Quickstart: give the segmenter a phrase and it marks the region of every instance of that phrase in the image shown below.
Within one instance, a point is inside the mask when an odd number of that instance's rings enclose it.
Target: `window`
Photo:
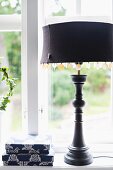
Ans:
[[[43,91],[40,96],[43,96],[42,102],[42,106],[40,103],[40,108],[42,108],[42,116],[46,121],[46,125],[48,123],[49,133],[52,134],[53,142],[56,146],[68,146],[72,140],[73,135],[74,115],[74,111],[71,102],[74,97],[74,87],[72,83],[69,75],[76,72],[74,69],[61,71],[57,70],[45,71],[43,78],[41,73],[41,81],[43,85]],[[87,77],[87,81],[84,88],[84,97],[86,101],[86,107],[84,110],[84,117],[85,133],[86,139],[90,144],[95,143],[113,143],[112,128],[112,118],[113,118],[111,110],[111,102],[112,86],[111,79],[112,71],[106,68],[106,64],[99,70],[94,67],[98,67],[98,63],[92,63],[91,69],[85,69],[88,67],[83,68],[82,72],[88,75]],[[45,10],[43,11],[44,15],[44,24],[67,21],[86,20],[96,21],[111,22],[112,16],[112,0],[100,0],[96,1],[90,0],[81,1],[77,0],[76,1],[54,0],[49,1],[44,1]]]
[[[1,0],[0,3],[0,50],[0,57],[2,57],[1,62],[1,66],[4,66],[9,67],[10,71],[10,75],[18,79],[16,83],[17,83],[17,85],[15,89],[13,97],[11,98],[11,102],[6,110],[6,112],[1,113],[1,120],[2,132],[0,137],[1,141],[2,142],[6,141],[8,138],[12,133],[20,131],[22,128],[21,101],[21,38],[20,21],[21,5],[21,1],[19,0],[12,0],[14,1],[6,0],[7,1]],[[3,87],[4,90],[4,83],[1,88]],[[2,91],[1,94],[2,96]]]
[[[5,51],[4,55],[5,61],[3,58],[2,62],[6,63],[10,66],[11,74],[16,77],[18,72],[18,77],[17,85],[15,90],[15,94],[12,98],[11,106],[9,104],[9,110],[3,114],[2,123],[2,133],[0,137],[3,147],[0,149],[4,149],[4,144],[12,135],[17,138],[23,133],[24,135],[28,134],[32,135],[36,135],[38,132],[38,102],[37,98],[38,94],[37,90],[38,68],[37,69],[38,63],[38,56],[37,58],[38,50],[38,31],[37,33],[38,28],[37,9],[38,5],[37,4],[37,0],[24,0],[20,2],[20,0],[5,0],[3,4],[1,0],[0,3],[3,5],[11,9],[8,15],[8,11],[2,15],[0,15],[0,37],[3,38],[3,46],[8,48],[1,48]],[[12,8],[12,3],[16,4]],[[19,6],[22,2],[22,8]],[[7,56],[10,58],[9,63]],[[22,16],[21,17],[21,12],[22,9]],[[22,55],[20,54],[22,50]],[[14,109],[14,113],[12,112]],[[6,10],[6,8],[3,9]],[[13,52],[12,50],[13,47]]]
[[[70,1],[61,0],[39,1],[39,9],[38,21],[37,18],[37,0],[23,0],[22,3],[22,31],[21,28],[21,22],[20,15],[16,15],[21,14],[20,7],[20,1],[17,1],[17,9],[15,10],[15,5],[12,7],[11,3],[15,1],[10,1],[7,3],[2,3],[1,7],[4,5],[10,9],[10,12],[4,12],[5,15],[0,15],[1,25],[0,29],[1,29],[0,37],[3,37],[5,46],[8,47],[6,51],[9,55],[10,61],[9,65],[15,63],[16,58],[12,58],[9,49],[8,49],[11,44],[16,45],[14,40],[18,40],[18,49],[22,49],[21,65],[19,59],[19,67],[12,67],[12,73],[14,68],[15,69],[21,68],[18,77],[19,79],[21,74],[21,80],[18,84],[16,89],[14,98],[11,103],[16,107],[16,102],[15,98],[19,97],[17,103],[19,100],[19,109],[18,113],[14,114],[13,121],[11,124],[16,124],[17,126],[16,120],[21,120],[17,122],[21,125],[17,127],[17,131],[23,128],[27,133],[32,135],[36,135],[40,132],[52,134],[53,142],[56,146],[60,144],[67,147],[72,140],[73,132],[73,126],[72,126],[74,114],[73,108],[71,102],[73,98],[74,88],[70,79],[69,74],[76,71],[74,70],[65,70],[61,72],[52,70],[48,71],[46,70],[42,70],[40,64],[39,64],[42,51],[42,25],[50,23],[54,21],[55,22],[71,20],[84,19],[95,20],[110,21],[112,17],[111,0],[109,0],[108,5],[101,7],[107,12],[98,13],[94,15],[94,10],[91,10],[92,6],[88,6],[89,1],[72,0]],[[86,106],[87,110],[84,110],[84,116],[86,115],[85,121],[84,121],[86,129],[86,137],[92,135],[92,137],[88,139],[89,143],[93,141],[94,142],[103,142],[107,143],[113,141],[111,133],[104,136],[95,141],[96,137],[95,130],[100,129],[100,133],[104,130],[106,121],[110,125],[106,127],[108,127],[111,132],[111,125],[112,115],[110,109],[111,83],[111,71],[104,69],[106,70],[101,69],[101,71],[95,70],[92,65],[90,70],[83,68],[83,72],[88,75],[88,79],[84,91],[84,98],[86,98],[88,104]],[[66,81],[66,87],[62,91],[62,82],[57,81],[59,77],[63,82]],[[8,45],[6,39],[8,37],[12,37],[11,41]],[[96,81],[94,82],[92,81],[91,76],[93,72]],[[70,127],[67,132],[64,130],[66,126]],[[102,83],[97,81],[101,78],[96,78],[101,76]],[[21,48],[20,38],[22,35],[22,46]],[[7,121],[3,121],[4,126],[6,127]],[[103,102],[96,101],[97,98],[101,100],[102,98]],[[90,99],[90,94],[94,97],[91,101]],[[22,103],[22,116],[21,114],[21,101]],[[13,117],[6,113],[5,116]],[[5,22],[4,17],[7,18],[7,22]],[[94,92],[98,89],[100,93]],[[65,91],[65,100],[63,99],[64,95]],[[104,1],[100,1],[102,5]],[[98,125],[102,127],[97,126],[97,122],[99,122]],[[66,137],[67,141],[63,141]],[[96,88],[95,90],[95,84],[92,83],[96,83]],[[87,11],[85,10],[87,5]],[[70,94],[66,93],[70,91]],[[101,120],[102,124],[99,124]],[[96,127],[94,126],[96,121]],[[21,83],[22,85],[22,91],[21,88]],[[21,90],[22,92],[22,98],[21,95]],[[17,52],[14,50],[15,54]],[[94,86],[94,88],[89,88]],[[18,116],[15,118],[16,114]],[[57,89],[55,89],[57,85]],[[92,115],[89,113],[93,113]]]
[[[38,132],[38,102],[37,98],[38,94],[37,90],[38,68],[37,69],[38,63],[38,59],[37,55],[38,47],[38,37],[37,26],[38,28],[37,9],[38,5],[37,4],[37,0],[23,0],[25,1],[21,1],[22,3],[22,17],[21,14],[13,14],[17,12],[12,11],[14,13],[9,15],[5,14],[6,15],[0,15],[0,21],[1,26],[0,29],[3,33],[3,37],[8,37],[10,40],[10,42],[5,39],[4,40],[4,45],[8,47],[8,51],[7,52],[9,55],[12,73],[16,73],[15,70],[19,71],[18,78],[18,83],[15,90],[15,94],[12,99],[11,105],[15,106],[14,111],[14,116],[12,116],[12,110],[8,111],[8,113],[3,114],[2,127],[2,140],[3,148],[1,149],[4,149],[4,142],[6,142],[12,135],[16,137],[17,139],[22,134],[26,135],[27,134],[36,135]],[[18,58],[13,58],[11,49],[12,46],[15,47],[13,51],[13,55],[17,57]],[[12,67],[12,64],[17,64],[18,62],[18,67]],[[9,127],[8,125],[10,121],[11,118],[12,120]],[[20,2],[20,1],[19,0],[15,0],[15,2]],[[17,107],[17,103],[19,103],[19,107]],[[9,130],[13,128],[13,131]],[[21,56],[21,52],[22,50],[22,54]],[[17,44],[15,43],[18,42]],[[18,128],[17,126],[18,123]]]

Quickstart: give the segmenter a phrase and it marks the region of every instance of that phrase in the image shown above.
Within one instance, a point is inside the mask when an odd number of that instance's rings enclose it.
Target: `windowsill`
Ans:
[[[113,169],[113,158],[102,157],[100,158],[94,158],[93,163],[87,166],[81,166],[83,167],[79,166],[79,170],[80,169],[85,168],[85,167],[89,169],[90,167],[90,169],[95,168],[102,168],[106,167],[107,168],[112,167]],[[65,163],[64,162],[64,154],[62,153],[58,154],[56,154],[55,158],[54,167],[69,168],[75,168],[75,167],[77,168],[78,166],[72,166]],[[94,157],[99,156],[109,156],[113,157],[113,153],[94,153],[93,155]]]
[[[91,164],[87,166],[72,166],[65,163],[64,162],[64,153],[58,153],[60,154],[55,154],[55,158],[54,165],[53,167],[43,167],[31,166],[33,167],[29,166],[20,166],[22,167],[16,166],[16,169],[28,170],[32,170],[32,169],[34,170],[38,168],[39,169],[52,169],[50,168],[54,169],[52,168],[57,169],[66,169],[64,168],[68,169],[75,168],[79,170],[84,169],[84,170],[88,169],[88,170],[92,169],[90,170],[95,169],[95,170],[98,169],[105,169],[103,170],[113,169],[113,158],[105,158],[106,157],[102,158],[104,157],[100,158],[95,158],[92,164]],[[0,166],[0,170],[15,170],[15,166]],[[106,154],[100,153],[96,153],[92,155],[95,156],[93,157],[102,155],[107,156],[111,156],[113,157],[113,153],[104,153]]]

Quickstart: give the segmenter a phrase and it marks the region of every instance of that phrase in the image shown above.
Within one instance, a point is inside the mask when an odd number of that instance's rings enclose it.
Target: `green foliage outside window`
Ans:
[[[66,11],[67,11],[62,5],[59,0],[54,0],[54,2],[56,5],[58,9],[58,11],[56,12],[52,12],[52,16],[65,16],[66,15]]]
[[[0,14],[11,14],[15,13],[20,14],[21,12],[21,1],[19,0],[0,0]]]
[[[52,90],[52,100],[53,104],[61,106],[66,104],[70,102],[69,101],[72,99],[74,92],[73,83],[72,85],[71,79],[69,75],[69,71],[67,70],[62,71],[56,70],[57,71],[53,71],[52,75],[51,79],[52,77],[52,86],[51,84]]]
[[[9,32],[11,33],[4,33],[5,41],[5,45],[7,50],[7,54],[9,62],[9,65],[12,76],[18,78],[19,81],[21,77],[21,34],[18,32],[11,32],[13,33]]]
[[[52,16],[65,16],[66,12],[66,9],[62,7],[61,8],[58,12],[54,12],[53,11]]]
[[[70,74],[76,74],[76,71],[74,70],[69,71],[69,70],[60,71],[56,70],[57,71],[53,71],[52,76],[52,98],[53,104],[58,106],[62,106],[69,103],[71,99],[72,100],[74,98],[75,88],[71,80]],[[110,85],[109,72],[110,71],[101,69],[97,70],[97,69],[92,67],[91,69],[85,69],[84,67],[82,72],[81,70],[81,74],[87,74],[87,80],[84,86],[84,89],[85,93],[89,93],[88,92],[96,94],[100,94],[106,91],[107,87],[108,89]]]
[[[3,32],[4,38],[4,44],[7,50],[6,52],[8,57],[9,64],[10,70],[12,76],[18,78],[18,80],[20,79],[21,75],[21,34],[18,32],[5,32],[4,34]],[[21,0],[0,0],[0,14],[13,14],[15,13],[20,14],[21,12]]]
[[[98,70],[92,66],[90,69],[84,68],[81,70],[81,74],[86,74],[87,76],[87,80],[84,85],[83,88],[83,97],[86,102],[87,107],[84,108],[86,114],[88,114],[103,113],[108,112],[108,108],[110,104],[109,102],[110,100],[110,72],[107,68],[106,70],[102,69],[102,68]],[[52,123],[53,126],[56,126],[60,124],[59,121],[60,121],[65,118],[64,117],[68,115],[69,116],[67,112],[69,112],[68,108],[69,108],[71,104],[71,108],[72,106],[72,101],[75,97],[75,87],[71,79],[71,74],[77,74],[77,72],[75,69],[68,70],[64,70],[63,71],[59,70],[52,71],[51,76],[51,87],[52,91],[51,96],[52,98],[50,106],[51,110],[51,111],[49,114],[49,119],[55,123]]]
[[[8,57],[10,72],[12,76],[18,78],[18,80],[20,80],[21,74],[21,34],[18,32],[4,32],[6,33],[2,33],[4,37],[3,42],[4,40],[4,44],[7,50],[6,52]],[[21,12],[21,0],[0,0],[0,14],[16,14],[14,13],[20,14]]]
[[[12,127],[11,127],[13,131],[20,130],[21,128],[21,100],[20,96],[21,92],[21,33],[19,32],[14,31],[12,32],[2,32],[0,33],[1,41],[1,47],[3,47],[3,54],[2,56],[2,51],[0,57],[4,56],[5,60],[5,61],[8,60],[8,65],[11,77],[17,78],[18,81],[16,81],[16,86],[14,90],[15,95],[11,98],[13,104],[12,105],[12,111],[11,111],[13,115],[12,118]],[[21,0],[0,0],[0,15],[2,15],[9,14],[7,15],[14,14],[21,14]],[[0,104],[0,110],[5,110],[7,105],[10,101],[10,97],[12,96],[12,86],[14,89],[15,84],[12,82],[15,82],[15,79],[7,78],[7,75],[4,80],[0,80],[4,82],[6,82],[7,87],[2,89],[2,85],[0,89],[1,95],[2,93],[4,97],[2,100]],[[6,59],[5,57],[6,57],[8,58]],[[8,91],[7,92],[7,93],[4,92]],[[3,71],[2,69],[1,72]]]
[[[104,70],[103,68],[102,70],[102,68],[98,70],[99,69],[93,68],[89,69],[85,69],[85,74],[87,74],[87,82],[85,84],[86,87],[85,90],[91,90],[92,93],[101,93],[105,92],[108,87],[109,89],[110,83],[110,73],[109,69]]]

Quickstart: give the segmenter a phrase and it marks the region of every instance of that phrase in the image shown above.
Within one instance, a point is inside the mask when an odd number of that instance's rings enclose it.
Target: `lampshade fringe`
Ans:
[[[71,68],[78,70],[76,71],[81,70],[82,65],[81,64],[71,63],[48,63],[50,64],[45,63],[40,65],[43,67],[41,68],[47,69],[51,69],[52,68],[54,70],[59,69],[57,70],[71,69],[73,69]],[[94,62],[93,66],[97,69],[105,69],[103,70],[108,69],[112,69],[113,65],[113,63],[111,62]],[[84,62],[85,68],[90,69],[92,67],[92,63],[88,62]]]

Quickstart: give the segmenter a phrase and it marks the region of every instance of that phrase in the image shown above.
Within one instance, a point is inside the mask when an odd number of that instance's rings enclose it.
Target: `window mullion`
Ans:
[[[28,134],[35,135],[39,134],[38,133],[38,24],[37,9],[38,5],[37,4],[37,0],[23,0],[22,3],[22,109],[23,119],[23,123],[25,130],[27,127],[28,131]]]
[[[48,97],[50,94],[48,93],[50,93],[48,89],[49,88],[48,86],[49,82],[47,81],[49,81],[48,76],[48,70],[44,70],[40,64],[41,56],[42,56],[43,42],[43,31],[42,27],[46,24],[45,9],[45,0],[40,0],[38,3],[38,36],[39,34],[38,39],[38,60],[39,62],[38,69],[39,67],[38,72],[38,95],[39,101],[38,99],[38,104],[39,110],[38,108],[39,114],[38,113],[39,119],[39,130],[41,134],[45,133],[43,134],[48,133],[48,114],[49,110],[48,105]]]
[[[21,31],[21,15],[0,15],[0,31]]]
[[[76,16],[81,16],[81,0],[76,0]]]

